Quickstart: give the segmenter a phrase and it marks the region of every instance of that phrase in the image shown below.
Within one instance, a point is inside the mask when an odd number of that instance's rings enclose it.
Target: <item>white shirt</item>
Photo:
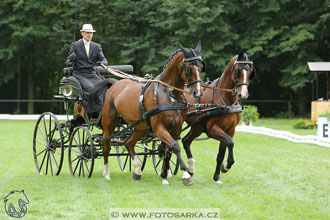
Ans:
[[[89,57],[89,53],[88,54],[87,51],[89,52],[90,47],[90,41],[88,42],[83,39],[85,47],[85,49],[88,57]]]

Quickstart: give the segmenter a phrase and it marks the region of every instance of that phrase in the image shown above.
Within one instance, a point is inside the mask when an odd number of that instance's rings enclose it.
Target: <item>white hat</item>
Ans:
[[[95,31],[92,26],[91,24],[84,24],[82,28],[83,29],[79,31],[83,32],[95,32]]]

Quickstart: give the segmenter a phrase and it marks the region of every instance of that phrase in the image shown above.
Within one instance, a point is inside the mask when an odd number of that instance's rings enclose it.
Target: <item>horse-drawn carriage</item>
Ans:
[[[85,101],[82,97],[82,89],[78,80],[72,76],[72,67],[67,67],[63,69],[63,77],[60,82],[59,91],[59,95],[55,95],[55,97],[63,100],[67,118],[66,121],[60,121],[52,112],[46,112],[40,115],[35,127],[33,141],[33,151],[36,168],[40,174],[49,175],[59,175],[62,167],[65,151],[68,151],[68,161],[70,172],[72,176],[91,177],[93,170],[95,159],[99,158],[103,156],[103,143],[101,129],[96,129],[101,127],[101,121],[102,111],[96,119],[91,119],[84,110],[83,106]],[[160,174],[160,167],[162,159],[158,154],[163,154],[165,149],[159,149],[160,141],[151,134],[145,137],[136,145],[137,154],[142,164],[142,171],[146,163],[147,157],[152,156],[152,160],[156,173]],[[132,128],[127,128],[127,124],[122,118],[116,128],[117,136],[112,140],[112,145],[116,152],[109,155],[117,157],[119,166],[122,171],[131,170],[131,160],[127,151],[124,146],[123,141],[132,133]],[[129,65],[108,66],[108,68],[127,73],[133,73],[133,66]],[[109,74],[102,66],[97,66],[98,72],[106,79]],[[171,172],[175,175],[179,169],[176,160],[172,160]],[[149,148],[149,143],[153,144]],[[117,80],[113,79],[114,83]]]
[[[127,79],[117,81],[112,78],[106,78],[99,83],[92,96],[96,103],[101,92],[106,92],[103,109],[96,120],[92,120],[83,110],[84,102],[79,82],[71,75],[69,69],[65,68],[63,72],[64,76],[60,83],[60,94],[55,97],[63,99],[67,117],[67,121],[60,121],[53,113],[47,112],[40,115],[35,127],[33,141],[33,151],[36,168],[40,174],[59,175],[63,163],[65,151],[68,151],[68,159],[69,169],[72,176],[91,177],[96,158],[104,157],[104,178],[111,179],[108,167],[108,156],[116,156],[121,170],[131,169],[132,161],[135,167],[133,178],[137,180],[141,179],[142,171],[146,163],[147,158],[151,156],[156,173],[162,177],[163,184],[167,184],[167,178],[169,174],[175,175],[180,167],[183,172],[182,180],[185,185],[193,185],[194,162],[190,150],[190,143],[204,131],[209,136],[220,141],[216,172],[213,178],[217,183],[221,183],[219,175],[220,169],[225,173],[233,163],[233,142],[231,138],[234,134],[234,130],[239,120],[241,107],[238,101],[239,95],[247,97],[247,88],[249,77],[253,74],[254,70],[252,61],[253,57],[242,52],[231,60],[223,74],[209,86],[204,85],[200,77],[201,73],[205,68],[205,64],[200,55],[200,42],[195,49],[179,48],[168,60],[163,69],[162,73],[154,79],[145,79],[137,77],[127,77],[128,73],[132,72],[132,67],[127,65],[122,66],[98,67],[101,74],[117,73]],[[177,141],[180,137],[184,120],[191,126],[191,130],[183,139],[183,144],[187,154],[189,167],[185,165],[182,159],[180,147]],[[221,164],[225,154],[226,145],[229,149],[228,165]],[[222,120],[226,115],[232,117],[230,125],[223,124]],[[110,153],[110,147],[115,148],[116,153]],[[203,91],[202,86],[207,87]],[[184,89],[190,88],[190,92]],[[73,114],[72,118],[68,117]]]

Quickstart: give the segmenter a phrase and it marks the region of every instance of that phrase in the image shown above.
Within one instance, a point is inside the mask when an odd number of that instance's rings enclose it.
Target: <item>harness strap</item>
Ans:
[[[147,82],[142,88],[140,93],[139,102],[140,108],[142,115],[143,121],[144,119],[147,123],[149,130],[152,131],[151,125],[150,118],[146,118],[145,115],[146,111],[145,113],[144,102],[143,103],[144,99],[144,94],[147,88],[150,86],[151,82]]]

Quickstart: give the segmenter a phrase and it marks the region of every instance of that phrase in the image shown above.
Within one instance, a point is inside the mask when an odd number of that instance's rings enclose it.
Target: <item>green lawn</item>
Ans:
[[[253,124],[255,126],[271,128],[277,130],[282,130],[289,131],[295,134],[302,135],[317,135],[317,131],[316,128],[312,129],[295,129],[293,126],[295,120],[298,120],[296,119],[282,119],[264,118],[260,118],[257,122]]]
[[[181,173],[169,179],[170,185],[161,185],[161,179],[156,175],[152,166],[151,157],[148,161],[141,181],[133,181],[130,172],[125,173],[121,172],[114,157],[110,158],[111,181],[107,181],[102,177],[103,167],[103,160],[97,160],[92,179],[73,178],[69,175],[67,160],[67,155],[65,155],[62,171],[59,176],[40,176],[36,171],[32,154],[32,138],[35,121],[14,121],[0,120],[0,141],[1,145],[0,164],[0,190],[1,196],[0,219],[10,219],[4,211],[3,199],[10,191],[24,189],[30,201],[27,214],[23,219],[110,219],[109,208],[116,208],[221,208],[221,219],[330,219],[330,149],[316,145],[295,143],[267,136],[241,132],[237,132],[235,138],[235,163],[230,172],[220,177],[225,184],[217,185],[212,181],[218,144],[215,140],[211,140],[195,142],[192,149],[196,162],[196,173],[194,177],[195,184],[189,187],[184,186],[181,182]],[[254,125],[268,127],[276,129],[289,127],[288,122],[271,119],[261,119]]]

